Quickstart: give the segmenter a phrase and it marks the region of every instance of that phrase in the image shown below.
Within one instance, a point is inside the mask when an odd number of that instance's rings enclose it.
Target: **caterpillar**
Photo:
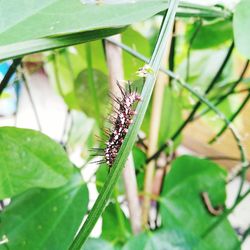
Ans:
[[[117,85],[121,93],[121,97],[117,97],[114,95],[109,95],[113,101],[113,109],[114,113],[108,119],[112,126],[109,130],[109,128],[104,129],[104,132],[108,139],[105,142],[105,147],[100,149],[93,149],[99,153],[96,154],[103,156],[103,159],[98,163],[106,163],[111,168],[113,164],[119,151],[130,126],[133,122],[133,117],[136,113],[134,107],[135,104],[141,100],[141,96],[137,92],[137,90],[133,91],[129,82],[128,85],[128,90],[125,90],[117,81]]]

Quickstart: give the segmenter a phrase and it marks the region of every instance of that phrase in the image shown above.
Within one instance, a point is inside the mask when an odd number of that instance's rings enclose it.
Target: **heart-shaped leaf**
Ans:
[[[11,197],[32,187],[55,188],[63,185],[68,181],[71,176],[73,168],[65,152],[62,147],[48,137],[39,132],[28,129],[22,129],[11,127],[1,127],[0,130],[0,180],[1,178],[0,187],[0,199],[4,198]]]

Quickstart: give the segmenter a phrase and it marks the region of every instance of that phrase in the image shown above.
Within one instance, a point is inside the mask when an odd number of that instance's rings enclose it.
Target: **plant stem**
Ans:
[[[250,90],[249,92],[243,101],[235,112],[231,115],[229,119],[230,123],[232,123],[235,119],[245,106],[248,102],[248,101],[250,98]],[[213,143],[223,134],[230,124],[226,125],[226,123],[222,128],[215,136],[215,137],[210,140],[209,143]]]
[[[70,247],[71,250],[79,250],[82,246],[86,240],[92,230],[98,219],[101,215],[119,177],[122,171],[128,156],[131,151],[137,137],[138,132],[140,128],[148,106],[151,97],[155,82],[162,58],[168,37],[172,27],[177,9],[178,4],[178,0],[171,0],[169,3],[169,8],[163,22],[164,22],[155,48],[151,59],[149,64],[150,68],[154,71],[154,74],[149,74],[147,77],[141,94],[142,98],[141,102],[138,104],[136,109],[137,115],[134,120],[134,123],[130,127],[128,132],[124,140],[109,174],[108,178],[103,187],[98,197],[85,222],[79,231],[75,238]]]
[[[186,72],[186,76],[185,80],[188,81],[189,79],[190,63],[190,58],[191,50],[193,43],[195,40],[195,39],[199,32],[202,26],[202,22],[200,18],[199,21],[199,22],[192,35],[190,39],[190,40],[187,53],[187,59]]]
[[[174,23],[173,29],[173,33],[171,41],[170,49],[169,54],[169,58],[168,62],[170,71],[174,71],[175,67],[175,55],[176,51],[175,53],[176,41],[176,34],[175,36],[176,28],[176,20]],[[169,83],[171,87],[171,82],[172,78],[169,78]]]

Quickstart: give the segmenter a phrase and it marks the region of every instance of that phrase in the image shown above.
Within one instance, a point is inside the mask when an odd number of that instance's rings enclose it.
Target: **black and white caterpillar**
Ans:
[[[141,100],[141,96],[137,92],[132,90],[129,82],[128,89],[129,90],[125,90],[117,81],[117,84],[121,92],[121,97],[117,97],[113,95],[111,95],[112,100],[117,104],[113,105],[114,113],[108,118],[112,125],[111,129],[105,129],[104,131],[108,139],[105,142],[105,147],[100,149],[96,149],[98,155],[102,155],[103,159],[98,163],[106,163],[110,168],[113,164],[119,151],[130,126],[133,121],[133,117],[136,113],[134,108],[134,104]]]

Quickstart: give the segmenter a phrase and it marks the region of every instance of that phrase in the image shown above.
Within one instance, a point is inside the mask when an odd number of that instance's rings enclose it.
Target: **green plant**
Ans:
[[[68,113],[76,116],[67,134],[66,128],[61,142],[66,150],[42,133],[31,130],[9,127],[0,127],[0,200],[11,199],[10,204],[2,209],[0,216],[0,249],[110,249],[202,249],[228,250],[239,249],[249,233],[249,227],[242,236],[238,236],[227,218],[248,195],[250,190],[242,191],[249,165],[247,153],[237,129],[232,123],[249,101],[249,80],[246,76],[250,57],[248,45],[249,1],[243,0],[232,11],[223,6],[204,6],[171,0],[167,1],[154,0],[116,3],[77,1],[45,1],[39,4],[32,1],[24,1],[22,9],[18,0],[1,2],[0,19],[0,61],[13,59],[13,63],[1,81],[0,90],[1,95],[15,72],[27,85],[28,68],[27,63],[31,62],[39,65],[32,54],[40,52],[38,59],[53,85],[68,107]],[[95,174],[95,184],[99,193],[93,207],[89,207],[88,181],[82,181],[81,171],[93,159],[87,150],[99,145],[93,134],[103,134],[104,116],[111,112],[107,104],[108,91],[113,87],[108,85],[108,75],[114,78],[107,54],[112,53],[107,44],[113,45],[117,54],[122,49],[122,56],[112,64],[124,63],[123,68],[126,80],[131,80],[143,98],[136,108],[136,114],[110,171],[106,165],[101,165]],[[233,178],[240,176],[240,184],[235,201],[231,207],[225,207],[227,178],[227,171],[211,160],[192,156],[176,156],[176,151],[181,143],[184,129],[199,119],[209,124],[218,133],[209,143],[216,141],[227,128],[231,131],[239,152],[240,169]],[[137,190],[142,202],[143,218],[125,215],[121,199],[126,193],[128,202],[138,199]],[[80,140],[85,163],[80,170],[70,162],[67,155]],[[130,193],[120,176],[126,164],[132,164],[132,171],[123,178],[135,179],[135,189]],[[239,60],[236,48],[246,61],[237,79],[232,73],[232,59]],[[97,239],[90,238],[91,231],[102,216],[103,222],[101,236]],[[147,139],[156,136],[157,151],[148,154]],[[151,192],[156,171],[162,173],[157,194]],[[173,35],[179,23],[185,28],[185,36]],[[156,84],[162,84],[162,96],[156,95],[151,100]],[[143,77],[138,77],[135,72],[140,69],[149,69]],[[144,28],[142,22],[148,18],[152,28]],[[108,36],[121,33],[121,41]],[[211,124],[210,117],[218,118],[216,124]],[[159,77],[156,83],[159,71],[170,79]],[[159,128],[153,132],[150,120]],[[163,60],[169,62],[169,69],[162,65]],[[155,218],[149,215],[150,210],[157,212]],[[240,95],[244,92],[248,92],[242,101]],[[145,138],[138,135],[142,130]],[[236,108],[231,103],[238,103]],[[138,27],[133,24],[141,22]],[[82,223],[85,214],[87,219]],[[139,224],[136,231],[134,225]]]

